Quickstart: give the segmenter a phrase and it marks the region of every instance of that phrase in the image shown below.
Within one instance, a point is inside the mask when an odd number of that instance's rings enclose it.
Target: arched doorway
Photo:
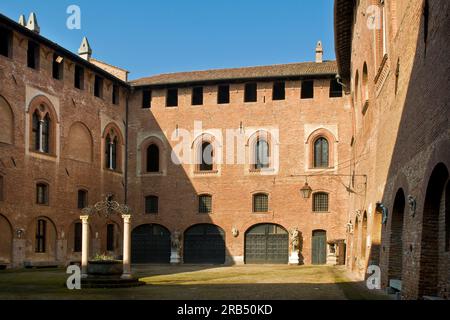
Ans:
[[[445,187],[448,182],[449,174],[447,167],[443,163],[439,163],[434,169],[430,177],[427,188],[423,214],[420,266],[419,291],[419,296],[438,296],[439,262],[440,249],[439,240],[439,222],[441,209],[444,205],[445,201]]]
[[[218,226],[210,224],[200,224],[187,229],[184,235],[184,262],[194,264],[225,264],[225,232]]]
[[[402,280],[403,258],[403,228],[404,220],[405,200],[405,196],[404,192],[401,188],[397,193],[394,203],[391,221],[390,235],[389,258],[389,263],[388,272],[389,280]]]
[[[322,265],[326,264],[327,254],[327,235],[326,231],[322,230],[314,230],[312,236],[312,264],[315,265]]]
[[[161,225],[153,224],[146,224],[136,227],[132,232],[132,240],[131,259],[132,263],[170,263],[171,243],[170,231]]]
[[[289,234],[283,227],[273,224],[262,224],[251,227],[246,233],[245,238],[245,263],[250,264],[287,264],[289,260]]]
[[[12,262],[12,241],[13,237],[12,228],[7,218],[0,214],[0,269],[4,265],[6,266]]]

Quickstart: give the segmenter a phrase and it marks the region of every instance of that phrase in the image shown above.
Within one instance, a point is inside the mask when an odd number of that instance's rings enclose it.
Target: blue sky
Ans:
[[[0,12],[16,21],[21,13],[27,17],[31,11],[36,12],[42,35],[72,51],[76,52],[83,36],[87,36],[93,49],[93,57],[129,70],[131,79],[159,73],[297,62],[313,60],[316,41],[323,40],[326,60],[334,60],[333,9],[333,0],[281,0],[277,1],[255,0],[132,0],[125,1],[86,0],[0,0]],[[67,7],[74,4],[81,8],[81,30],[69,30],[66,26],[66,21],[69,16],[66,12]]]

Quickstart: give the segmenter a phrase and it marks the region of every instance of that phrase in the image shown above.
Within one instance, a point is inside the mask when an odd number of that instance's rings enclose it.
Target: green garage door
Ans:
[[[192,227],[185,232],[184,239],[184,263],[199,264],[225,264],[225,233],[220,227],[209,224],[203,224],[201,225],[197,225]]]
[[[326,252],[327,240],[326,231],[321,230],[317,230],[313,232],[312,243],[312,264],[317,265],[321,265],[326,264]]]
[[[289,234],[285,229],[277,225],[271,224],[262,224],[253,227],[246,233],[245,240],[245,263],[250,264],[287,264],[289,257]]]
[[[170,233],[165,227],[158,225],[148,224],[146,225],[142,225],[136,228],[132,232],[132,246],[131,257],[132,263],[170,263],[171,245]]]

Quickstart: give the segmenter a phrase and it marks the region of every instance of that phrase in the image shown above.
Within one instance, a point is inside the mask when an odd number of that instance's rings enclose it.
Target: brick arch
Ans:
[[[0,134],[0,143],[14,144],[14,136],[15,118],[14,113],[8,101],[4,97],[0,95],[0,129],[1,127]]]
[[[256,143],[262,139],[268,144],[269,160],[269,168],[272,168],[274,164],[274,158],[273,160],[274,150],[275,144],[277,144],[270,132],[266,130],[259,130],[250,135],[247,141],[248,153],[249,164],[253,167],[251,170],[256,170],[256,154],[255,150],[256,146]]]
[[[58,236],[57,231],[56,225],[50,217],[44,216],[39,216],[34,218],[28,226],[26,233],[27,245],[27,250],[26,254],[27,258],[31,261],[42,262],[52,262],[56,261],[56,250],[57,252],[56,244]],[[47,222],[46,237],[46,242],[45,244],[46,248],[45,253],[36,253],[36,236],[37,224],[39,220],[43,220]]]
[[[49,98],[44,95],[37,95],[37,96],[33,98],[30,102],[28,106],[28,113],[31,115],[42,105],[46,107],[45,111],[41,112],[40,113],[42,117],[43,118],[47,112],[49,113],[53,121],[57,122],[55,123],[60,123],[60,120],[58,114],[55,109],[52,102],[49,99]]]
[[[122,132],[116,123],[110,122],[105,128],[103,132],[102,139],[102,161],[104,169],[110,170],[107,163],[106,159],[106,141],[109,136],[112,142],[116,138],[118,142],[116,146],[116,168],[113,170],[116,172],[122,172],[123,168],[124,144],[124,140]]]
[[[69,130],[67,153],[66,153],[69,158],[80,161],[90,163],[93,161],[93,138],[90,130],[84,123],[80,122],[74,122]]]
[[[113,136],[118,138],[119,144],[123,145],[124,144],[124,140],[123,135],[121,130],[117,124],[113,122],[110,122],[105,128],[103,131],[102,137],[104,140],[107,136],[109,134]]]
[[[221,162],[221,146],[217,138],[213,134],[207,133],[202,133],[195,138],[191,146],[193,153],[193,162],[195,166],[195,171],[200,171],[200,166],[202,162],[201,153],[202,155],[202,148],[204,143],[209,143],[213,149],[212,153],[213,157],[212,162],[212,171],[218,171],[218,163]]]
[[[57,154],[56,145],[57,147],[57,133],[56,126],[60,123],[58,115],[52,103],[46,96],[42,95],[38,95],[32,99],[28,106],[29,130],[29,148],[31,152],[39,152],[39,150],[35,150],[35,147],[32,142],[33,140],[33,116],[36,114],[40,120],[44,120],[48,114],[50,122],[49,135],[49,150],[48,154],[52,156],[56,156]]]
[[[12,255],[13,249],[12,244],[14,235],[13,234],[13,228],[10,222],[6,216],[0,214],[0,262],[6,263],[8,264],[12,263]]]
[[[323,128],[318,128],[309,135],[306,141],[306,144],[309,151],[308,167],[311,169],[327,169],[325,168],[315,167],[314,157],[315,153],[315,145],[316,141],[322,138],[326,139],[328,143],[328,169],[333,168],[335,167],[335,145],[338,141],[334,134],[327,129]]]
[[[397,192],[394,202],[393,207],[392,213],[390,218],[389,229],[390,234],[389,239],[390,242],[389,247],[388,274],[389,280],[402,280],[403,260],[403,240],[404,218],[406,203],[406,197],[403,189],[400,188]]]

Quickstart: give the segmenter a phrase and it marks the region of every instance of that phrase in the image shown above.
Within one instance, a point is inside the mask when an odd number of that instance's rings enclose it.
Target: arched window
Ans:
[[[212,171],[213,169],[213,164],[214,152],[212,144],[209,142],[203,142],[201,146],[199,158],[200,160],[200,165],[199,167],[200,171]]]
[[[118,142],[117,137],[114,137],[114,139],[111,139],[110,135],[108,134],[105,140],[105,158],[106,162],[105,164],[107,169],[112,170],[117,170],[117,146]]]
[[[329,166],[329,144],[327,139],[323,137],[320,137],[315,141],[314,146],[314,168],[328,168]]]
[[[328,212],[329,210],[329,197],[328,193],[320,192],[313,194],[313,212]]]
[[[51,140],[51,128],[52,122],[49,113],[46,113],[42,119],[41,114],[37,109],[33,114],[32,119],[32,145],[33,151],[44,153],[50,153],[51,149],[50,144]],[[45,108],[44,106],[41,106],[41,110]]]
[[[1,122],[0,139],[0,143],[13,144],[14,142],[14,114],[7,100],[0,95],[0,116]],[[0,31],[1,34],[1,28]]]
[[[210,214],[212,211],[212,196],[210,195],[200,195],[199,198],[199,213],[201,213]]]
[[[258,193],[260,194],[255,194],[253,197],[253,212],[258,213],[263,212],[267,212],[269,211],[268,204],[269,199],[268,195],[263,193]]]
[[[160,158],[159,149],[157,145],[153,144],[147,148],[147,172],[156,173],[160,171]]]
[[[270,150],[269,143],[264,139],[262,139],[258,138],[255,144],[255,169],[259,170],[261,169],[265,169],[269,168],[270,164]]]

